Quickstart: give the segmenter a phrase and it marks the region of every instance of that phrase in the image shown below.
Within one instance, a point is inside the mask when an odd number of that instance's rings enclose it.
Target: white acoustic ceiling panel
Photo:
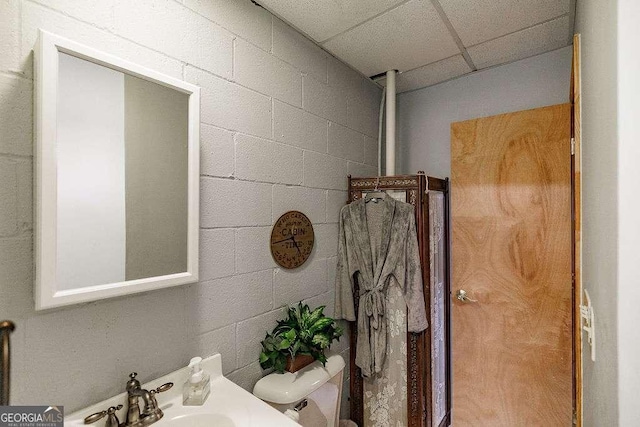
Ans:
[[[364,23],[323,43],[327,50],[346,61],[365,75],[371,76],[391,69],[408,70],[452,56],[460,52],[455,41],[430,1],[420,0],[412,0],[386,13]]]
[[[570,28],[569,18],[565,16],[500,38],[469,48],[468,52],[475,65],[480,69],[529,57],[566,46]]]
[[[570,45],[574,22],[575,0],[255,0],[263,6],[311,38],[325,49],[366,76],[376,75],[392,69],[400,70],[398,89],[404,91],[429,86],[467,73],[471,71],[514,61]],[[254,0],[228,0],[249,2]]]
[[[397,78],[397,91],[401,92],[430,86],[471,72],[472,70],[461,55],[457,55],[452,57],[430,64],[421,67],[410,71],[399,74]]]
[[[570,12],[571,0],[439,0],[444,11],[465,46],[469,47],[549,20]]]
[[[259,0],[260,4],[292,25],[305,33],[316,41],[321,42],[347,30],[407,0]]]

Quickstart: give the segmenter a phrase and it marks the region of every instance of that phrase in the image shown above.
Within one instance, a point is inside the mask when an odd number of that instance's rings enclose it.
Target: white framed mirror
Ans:
[[[35,196],[35,260],[36,264],[35,303],[37,310],[97,300],[195,282],[198,278],[199,192],[199,88],[193,85],[41,30],[35,52],[36,95]]]

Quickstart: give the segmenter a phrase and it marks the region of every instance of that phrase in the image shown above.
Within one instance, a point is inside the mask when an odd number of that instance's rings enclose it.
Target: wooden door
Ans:
[[[571,153],[570,141],[571,104],[564,104],[452,124],[452,192],[453,310],[453,427],[508,426],[570,426],[572,422],[572,294]],[[456,292],[463,289],[470,300],[463,302],[456,298]]]
[[[573,49],[572,70],[570,90],[570,101],[572,105],[572,167],[573,233],[573,324],[574,352],[573,356],[574,368],[574,404],[575,418],[574,423],[576,427],[583,426],[582,417],[582,342],[580,304],[582,304],[582,213],[581,196],[581,63],[581,42],[580,35],[576,34],[573,38]]]

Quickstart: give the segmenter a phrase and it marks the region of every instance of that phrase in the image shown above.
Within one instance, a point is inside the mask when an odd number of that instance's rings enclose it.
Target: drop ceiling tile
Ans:
[[[305,33],[317,42],[322,42],[401,3],[407,0],[334,0],[330,1],[324,0],[257,0],[261,5]]]
[[[322,44],[325,48],[366,75],[371,76],[390,69],[407,70],[452,56],[460,52],[454,40],[431,3],[426,0],[412,0],[400,6],[336,37]]]
[[[465,46],[472,46],[537,24],[569,13],[571,0],[439,0],[442,7]]]
[[[569,17],[565,16],[497,39],[469,48],[468,52],[475,65],[480,69],[525,58],[563,47],[569,44],[568,36],[570,28]]]
[[[461,55],[456,56],[423,66],[410,71],[399,74],[397,78],[397,91],[398,93],[430,86],[471,72],[472,70]]]

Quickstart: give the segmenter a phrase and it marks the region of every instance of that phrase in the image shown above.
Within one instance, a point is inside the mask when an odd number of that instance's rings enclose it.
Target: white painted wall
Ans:
[[[640,40],[640,3],[635,0],[618,0],[618,48],[617,53],[618,71],[618,225],[620,232],[618,238],[618,306],[617,320],[619,403],[619,426],[636,426],[640,424],[640,406],[637,401],[640,394],[640,335],[637,330],[640,323],[640,311],[637,306],[640,301],[640,280],[638,270],[640,263],[640,201],[638,187],[640,180],[640,146],[638,142],[640,138],[640,57],[638,53],[638,44]]]
[[[616,31],[616,15],[617,1],[582,0],[577,3],[576,32],[581,33],[582,49],[582,134],[583,166],[583,287],[589,291],[595,311],[597,358],[596,363],[590,362],[588,345],[583,346],[584,406],[584,423],[585,427],[618,426],[618,340],[617,336],[618,272],[618,185],[618,134],[617,63],[618,41]]]
[[[460,78],[419,90],[398,94],[398,173],[415,173],[419,170],[424,170],[428,175],[440,177],[450,176],[450,125],[454,122],[568,102],[571,64],[571,46],[506,65],[477,72]]]
[[[303,299],[313,305],[326,304],[331,314],[339,209],[346,201],[346,175],[376,175],[376,144],[379,89],[249,0],[158,0],[88,0],[84,1],[6,0],[0,1],[0,226],[0,316],[17,321],[13,341],[12,404],[62,404],[69,412],[123,391],[128,372],[137,371],[142,382],[186,365],[191,356],[221,352],[224,373],[248,390],[262,374],[257,360],[260,341],[282,313],[281,306]],[[33,301],[32,206],[33,48],[39,27],[201,86],[202,90],[201,141],[201,283],[35,314]],[[276,268],[267,249],[270,227],[281,214],[290,209],[302,210],[313,220],[317,244],[310,259],[301,269],[286,271]],[[345,339],[335,348],[346,356]]]
[[[124,106],[124,74],[66,54],[59,54],[59,88],[57,124],[57,175],[58,179],[57,200],[57,282],[61,289],[67,289],[120,282],[125,280],[126,249]]]

